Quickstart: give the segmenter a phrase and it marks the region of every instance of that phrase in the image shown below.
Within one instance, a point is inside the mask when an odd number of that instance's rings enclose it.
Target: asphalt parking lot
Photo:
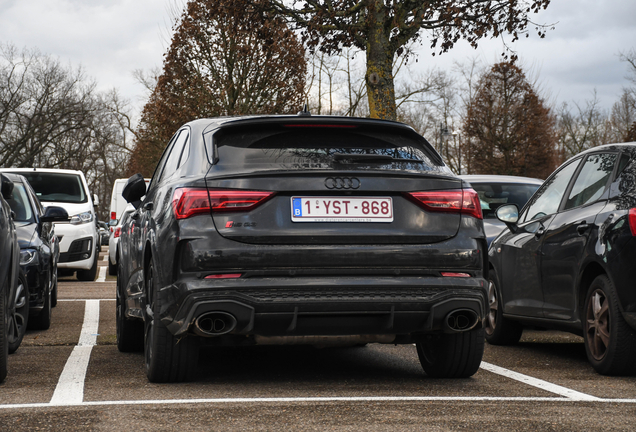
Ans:
[[[441,380],[428,378],[421,369],[414,346],[371,345],[353,348],[266,347],[205,350],[201,352],[197,381],[183,384],[151,384],[145,378],[143,353],[123,354],[115,346],[115,279],[106,275],[106,261],[101,261],[103,267],[96,282],[86,283],[67,278],[59,282],[59,304],[53,311],[52,327],[46,331],[28,331],[18,352],[9,357],[9,375],[0,388],[0,424],[3,430],[184,430],[420,430],[435,431],[458,430],[634,430],[636,419],[636,377],[606,377],[596,374],[586,359],[582,338],[559,332],[526,331],[519,345],[512,347],[487,346],[481,369],[471,379]]]

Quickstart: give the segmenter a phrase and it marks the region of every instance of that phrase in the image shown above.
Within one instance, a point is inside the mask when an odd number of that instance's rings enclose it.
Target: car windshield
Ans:
[[[80,203],[87,202],[87,195],[82,183],[81,177],[77,174],[30,171],[28,172],[21,172],[20,174],[26,177],[38,197],[40,201],[53,202]]]
[[[15,183],[11,198],[7,200],[7,201],[15,215],[13,220],[17,223],[29,223],[34,222],[34,216],[24,185],[20,183]]]
[[[538,188],[540,184],[506,183],[470,183],[479,196],[483,215],[484,218],[496,218],[495,212],[498,207],[505,204],[516,204],[520,210]]]

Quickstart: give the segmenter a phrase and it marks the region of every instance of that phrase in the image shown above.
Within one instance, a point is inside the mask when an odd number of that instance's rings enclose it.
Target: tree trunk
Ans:
[[[371,0],[368,9],[368,33],[366,54],[367,60],[366,82],[370,116],[374,118],[397,120],[394,86],[394,80],[392,68],[394,53],[390,45],[389,36],[385,28],[387,11],[382,0]]]

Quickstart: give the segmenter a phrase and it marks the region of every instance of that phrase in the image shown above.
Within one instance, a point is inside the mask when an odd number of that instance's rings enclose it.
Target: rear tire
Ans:
[[[44,306],[40,313],[36,316],[33,316],[30,318],[28,328],[35,330],[46,330],[50,328],[51,323],[52,309],[51,311],[52,303],[52,294],[50,291],[46,290],[44,302]]]
[[[19,272],[18,285],[16,293],[15,305],[9,316],[7,336],[8,340],[8,353],[13,354],[19,347],[26,332],[29,319],[29,291],[25,276],[22,271]]]
[[[591,284],[587,293],[584,311],[583,324],[585,347],[588,359],[597,372],[604,375],[632,375],[636,370],[634,359],[636,355],[636,332],[627,323],[622,316],[613,284],[606,275],[599,275]]]
[[[434,378],[467,378],[475,374],[478,370],[482,360],[484,349],[484,329],[478,329],[460,333],[420,336],[416,341],[417,352],[422,367],[428,376]]]
[[[53,289],[52,287],[51,306],[53,307],[57,307],[58,293],[57,276],[57,272],[52,272],[52,281]]]
[[[488,313],[484,320],[483,325],[485,332],[485,338],[487,342],[493,345],[510,345],[518,343],[523,333],[523,326],[519,323],[508,319],[503,316],[503,307],[499,282],[496,274],[492,268],[489,272],[489,289],[488,293],[489,307]]]
[[[94,261],[92,267],[88,270],[77,270],[77,279],[81,281],[94,281],[96,278],[98,267],[98,256],[97,252],[94,252]]]
[[[145,335],[144,348],[147,377],[150,382],[158,383],[190,381],[194,376],[198,361],[198,339],[192,335],[174,336],[159,319],[160,299],[155,295],[155,276],[153,266],[150,262],[146,277],[146,295],[152,316],[146,315],[145,320]]]
[[[113,276],[117,275],[118,267],[117,263],[113,265],[111,262],[110,258],[109,256],[108,263],[108,271],[109,275]]]
[[[6,310],[7,304],[6,294],[10,291],[8,274],[0,287],[0,383],[4,382],[7,375],[8,353],[7,324],[8,315]]]
[[[125,314],[125,296],[121,284],[121,279],[118,274],[116,292],[116,326],[117,346],[120,352],[134,352],[143,351],[144,347],[144,326],[142,321],[126,319]]]

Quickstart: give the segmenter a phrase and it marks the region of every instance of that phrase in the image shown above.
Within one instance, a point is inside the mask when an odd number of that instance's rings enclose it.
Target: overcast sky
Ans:
[[[155,67],[161,67],[163,55],[169,43],[169,30],[171,22],[171,10],[175,4],[182,4],[184,0],[0,0],[0,43],[11,43],[19,48],[38,48],[41,52],[52,55],[75,68],[81,65],[88,76],[96,80],[101,90],[116,88],[139,109],[144,105],[146,96],[143,86],[136,81],[131,72],[138,69],[149,71]],[[576,102],[582,104],[591,98],[595,89],[603,107],[609,109],[619,97],[623,87],[629,84],[625,77],[628,72],[627,64],[619,60],[619,54],[636,48],[636,0],[554,0],[546,11],[532,17],[538,23],[555,24],[555,30],[549,31],[545,39],[541,39],[534,33],[512,45],[520,58],[524,67],[532,69],[551,103]],[[500,40],[482,41],[476,51],[463,42],[444,55],[431,57],[425,40],[414,68],[428,69],[434,67],[451,70],[454,61],[465,62],[470,58],[476,57],[488,64],[499,61],[503,46]]]

